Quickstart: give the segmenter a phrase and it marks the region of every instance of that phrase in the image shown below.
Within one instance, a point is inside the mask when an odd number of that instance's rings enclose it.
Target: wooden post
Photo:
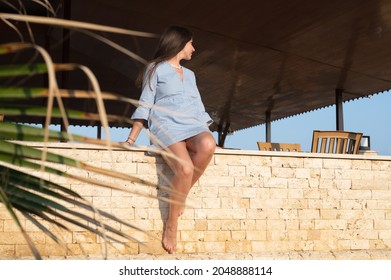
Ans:
[[[338,130],[343,131],[344,129],[343,110],[343,90],[341,89],[336,89],[336,130]]]
[[[272,112],[268,111],[265,113],[266,119],[266,142],[271,142],[271,113]]]

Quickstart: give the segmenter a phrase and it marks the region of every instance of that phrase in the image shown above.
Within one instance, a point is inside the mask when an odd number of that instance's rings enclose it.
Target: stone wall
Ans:
[[[389,249],[391,245],[391,157],[358,155],[328,155],[304,153],[265,152],[219,149],[215,154],[206,172],[189,194],[188,206],[179,223],[178,253],[224,253],[301,252],[324,252],[331,251]],[[167,212],[167,202],[121,191],[102,188],[69,180],[47,176],[51,179],[78,192],[96,207],[108,211],[153,235],[156,239],[133,229],[119,228],[143,242],[146,246],[130,242],[125,246],[121,243],[112,243],[107,248],[109,255],[124,255],[145,253],[165,254],[160,243],[163,225]],[[111,152],[92,146],[79,144],[76,149],[70,149],[70,145],[65,143],[51,144],[49,150],[85,161],[92,165],[112,169],[136,176],[164,186],[172,174],[159,155],[147,155],[146,150],[115,150]],[[80,228],[72,226],[70,231],[60,231],[64,244],[56,244],[29,221],[22,219],[23,225],[34,241],[43,256],[59,258],[101,254],[105,247],[102,239]],[[28,246],[4,207],[0,203],[0,258],[7,259],[31,257]],[[125,181],[115,180],[118,186],[156,196],[167,197],[167,193],[159,189]],[[109,180],[101,175],[97,176],[90,172],[73,168],[66,171],[100,180]]]

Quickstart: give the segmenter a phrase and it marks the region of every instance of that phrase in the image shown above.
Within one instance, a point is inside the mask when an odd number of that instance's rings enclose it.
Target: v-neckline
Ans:
[[[183,71],[184,73],[183,68],[179,69],[174,69],[174,71],[178,74],[181,81],[183,82]]]
[[[177,75],[179,75],[180,82],[181,80],[183,83],[183,72],[184,74],[183,66],[179,69],[178,70],[174,67],[167,61],[166,62],[169,68],[170,67]],[[183,70],[181,72],[177,71],[179,70]]]

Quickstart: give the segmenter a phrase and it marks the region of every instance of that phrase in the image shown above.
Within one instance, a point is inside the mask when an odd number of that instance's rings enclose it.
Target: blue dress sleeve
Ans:
[[[200,109],[200,112],[199,119],[204,122],[208,125],[212,124],[214,122],[208,113],[206,112],[205,107],[202,101],[201,96],[198,90],[198,89],[197,85],[196,88],[198,92],[198,104],[197,104]],[[196,84],[196,79],[194,74],[193,73],[194,84]]]
[[[141,119],[148,120],[149,118],[150,111],[155,102],[155,98],[157,81],[157,75],[156,70],[151,77],[150,81],[148,82],[145,74],[142,90],[141,96],[140,97],[138,106],[134,112],[131,118],[132,119]]]

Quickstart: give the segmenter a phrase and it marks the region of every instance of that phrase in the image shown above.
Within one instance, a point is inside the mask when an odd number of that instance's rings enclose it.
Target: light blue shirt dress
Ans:
[[[150,83],[144,79],[139,105],[130,119],[142,119],[147,120],[149,130],[152,135],[151,142],[156,148],[165,148],[173,144],[189,138],[203,132],[207,132],[211,133],[208,126],[213,122],[210,116],[206,111],[196,84],[196,80],[193,71],[183,67],[183,81],[180,76],[168,62],[162,62],[157,67],[154,73],[151,77]]]

